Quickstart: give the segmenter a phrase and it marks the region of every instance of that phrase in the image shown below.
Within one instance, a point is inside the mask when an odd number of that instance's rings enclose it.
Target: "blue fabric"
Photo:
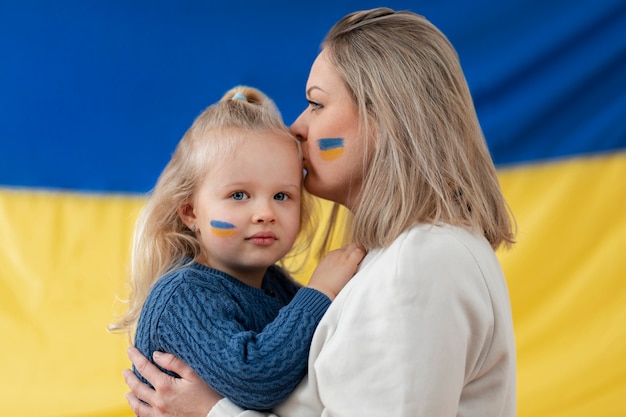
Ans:
[[[299,286],[276,267],[269,267],[261,289],[252,287],[220,271],[196,263],[167,275],[155,283],[144,305],[138,324],[134,345],[150,359],[155,350],[172,353],[185,361],[208,383],[218,392],[243,408],[254,409],[269,409],[280,403],[290,394],[306,373],[309,345],[316,326],[330,304],[328,297],[316,290],[305,287],[299,290]]]
[[[288,124],[305,108],[304,89],[307,73],[325,33],[335,21],[350,11],[381,5],[373,0],[302,4],[281,0],[268,3],[187,1],[129,2],[102,2],[25,0],[0,5],[0,185],[121,193],[148,192],[184,132],[201,110],[235,84],[248,84],[261,88],[276,100]],[[562,0],[460,1],[416,2],[389,0],[386,5],[423,14],[444,31],[459,52],[489,145],[497,165],[525,164],[543,160],[626,149],[626,0],[605,0],[570,2]]]

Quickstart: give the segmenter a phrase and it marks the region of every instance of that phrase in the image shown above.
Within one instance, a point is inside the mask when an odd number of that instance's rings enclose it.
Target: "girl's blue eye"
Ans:
[[[231,196],[232,199],[235,200],[239,201],[240,200],[244,200],[248,198],[248,196],[245,192],[239,191],[238,192],[234,192]]]
[[[280,201],[284,201],[288,199],[289,197],[287,194],[283,193],[278,193],[274,195],[274,199]]]

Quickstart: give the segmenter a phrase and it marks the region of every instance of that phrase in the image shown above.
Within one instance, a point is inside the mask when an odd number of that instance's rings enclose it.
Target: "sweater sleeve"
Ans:
[[[236,318],[237,307],[228,297],[203,296],[198,293],[198,288],[187,288],[182,284],[171,297],[159,320],[156,334],[159,339],[155,344],[165,351],[173,353],[185,361],[214,389],[240,407],[258,410],[270,409],[284,400],[295,388],[306,373],[306,364],[312,336],[319,321],[330,304],[330,300],[321,292],[308,288],[301,288],[290,303],[281,309],[276,319],[259,332],[246,331]]]

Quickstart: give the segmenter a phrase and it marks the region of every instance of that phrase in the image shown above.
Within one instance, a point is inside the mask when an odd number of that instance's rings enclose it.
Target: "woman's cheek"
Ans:
[[[344,138],[322,138],[317,140],[317,144],[320,156],[322,160],[327,161],[331,161],[335,160],[339,158],[343,155],[345,149],[344,146]]]

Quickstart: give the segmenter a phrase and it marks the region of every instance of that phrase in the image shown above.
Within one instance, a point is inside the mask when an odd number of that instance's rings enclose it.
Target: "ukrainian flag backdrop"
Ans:
[[[133,415],[126,405],[121,371],[130,365],[125,356],[126,338],[107,333],[106,326],[121,309],[113,297],[124,294],[131,232],[138,211],[177,142],[198,113],[236,83],[258,86],[275,99],[289,124],[304,107],[304,83],[324,33],[346,12],[382,5],[379,1],[266,2],[157,1],[0,0],[0,331],[2,335],[0,362],[0,415],[10,417],[120,417]],[[520,417],[615,417],[626,415],[626,0],[618,0],[404,1],[389,0],[384,5],[423,13],[446,33],[458,50],[505,193],[519,224],[519,242],[512,251],[499,253],[510,286],[518,351],[518,407]]]

